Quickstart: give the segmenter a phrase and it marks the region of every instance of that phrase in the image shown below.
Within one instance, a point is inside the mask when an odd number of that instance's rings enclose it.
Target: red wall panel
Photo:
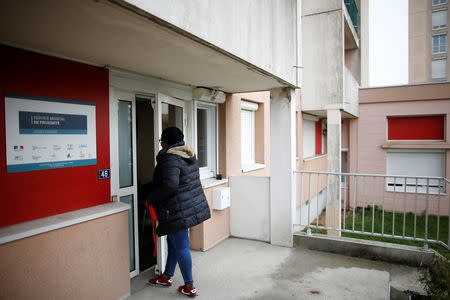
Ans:
[[[320,120],[315,123],[315,154],[318,155],[322,154],[322,121]]]
[[[108,70],[70,61],[0,45],[0,196],[2,209],[0,209],[0,227],[106,203],[110,198],[110,180],[97,180],[97,169],[110,168],[109,136],[109,77]],[[96,103],[97,165],[15,173],[6,173],[5,107],[5,92],[30,95],[90,101]]]
[[[444,116],[419,116],[417,117],[392,117],[388,118],[388,140],[444,140]]]

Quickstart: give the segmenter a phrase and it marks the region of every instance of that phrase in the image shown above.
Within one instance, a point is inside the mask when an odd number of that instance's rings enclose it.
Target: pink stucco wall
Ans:
[[[116,299],[123,298],[130,293],[128,235],[128,211],[119,213],[56,230],[7,243],[0,246],[0,299]]]
[[[296,170],[309,171],[327,171],[327,155],[322,155],[306,160],[303,159],[303,120],[301,108],[301,90],[297,88],[296,93],[296,140],[297,138],[296,153],[297,159],[296,166]],[[296,177],[297,191],[297,196],[296,207],[299,207],[301,202],[306,202],[309,198],[309,176],[304,175],[302,181],[298,173]],[[311,181],[311,185],[310,196],[313,197],[326,187],[326,176],[319,176],[319,181],[317,184],[317,176],[313,175]],[[300,188],[301,184],[303,186],[302,193]]]
[[[225,139],[226,149],[226,171],[227,177],[235,175],[256,176],[270,176],[270,92],[266,92],[244,93],[240,93],[228,95],[225,105],[226,113],[226,132],[224,136],[220,136],[219,141]],[[259,107],[255,114],[255,154],[257,163],[265,164],[265,168],[260,169],[248,172],[242,172],[241,159],[241,124],[240,120],[241,116],[241,100],[258,103]]]
[[[445,175],[448,179],[450,172],[450,153],[449,149],[450,129],[450,94],[447,94],[448,99],[442,99],[442,90],[448,90],[450,84],[438,85],[429,85],[379,89],[364,89],[362,100],[359,108],[360,112],[359,119],[350,121],[350,149],[349,156],[350,172],[370,174],[386,174],[386,164],[387,148],[391,147],[404,148],[423,148],[446,149],[446,158]],[[387,116],[396,116],[442,115],[446,116],[445,142],[407,142],[387,143]],[[372,178],[365,183],[368,188],[364,188],[364,180],[360,179],[354,184],[350,181],[350,196],[354,191],[355,185],[357,186],[356,199],[350,199],[350,206],[354,205],[352,200],[356,200],[356,206],[360,206],[374,203],[379,205],[383,204],[384,181],[379,178],[374,184]],[[417,207],[414,193],[396,193],[394,206],[394,193],[386,191],[384,203],[386,209],[391,210],[395,208],[396,211],[401,210],[405,207],[407,211],[414,211],[423,212],[425,208],[425,196],[421,194],[418,195]],[[430,195],[429,212],[437,215],[438,205],[438,196]],[[448,214],[448,194],[440,196],[441,214]],[[423,101],[419,99],[426,92],[428,93]],[[437,91],[432,91],[431,86],[438,86]],[[373,192],[373,183],[375,187],[375,198]],[[436,95],[437,100],[433,100],[433,95]],[[409,99],[403,102],[405,98]],[[415,91],[415,95],[411,90]]]
[[[219,153],[219,173],[225,178],[238,175],[243,176],[270,176],[270,92],[257,92],[251,93],[228,94],[224,104],[219,105],[219,145],[218,149]],[[211,210],[211,219],[190,229],[190,243],[192,249],[199,250],[207,250],[230,235],[230,208],[222,210]],[[241,164],[241,101],[243,100],[258,103],[259,107],[255,114],[255,158],[257,163],[264,164],[265,167],[253,171],[243,172]],[[212,208],[212,193],[214,189],[228,186],[228,183],[204,189],[205,194],[209,203]]]
[[[230,212],[228,207],[223,210],[212,210],[212,191],[217,188],[226,187],[228,186],[228,183],[224,184],[204,189],[204,192],[211,210],[211,218],[201,224],[191,228],[190,231],[190,248],[196,250],[207,250],[221,241],[226,238],[230,236]]]

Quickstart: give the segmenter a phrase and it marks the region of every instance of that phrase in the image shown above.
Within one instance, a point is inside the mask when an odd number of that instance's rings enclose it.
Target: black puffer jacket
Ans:
[[[197,225],[210,218],[210,210],[200,182],[198,162],[192,149],[184,144],[184,141],[161,150],[157,156],[157,164],[154,171],[153,184],[153,189],[146,201],[155,206],[159,221],[157,232],[158,236],[166,235],[184,229]]]

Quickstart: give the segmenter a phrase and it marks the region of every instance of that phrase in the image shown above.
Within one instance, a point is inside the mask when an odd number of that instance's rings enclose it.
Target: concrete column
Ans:
[[[295,171],[295,146],[296,140],[295,115],[296,99],[294,90],[287,88],[271,89],[270,118],[271,133],[270,142],[271,163],[270,200],[270,240],[271,244],[289,247],[293,247],[293,222],[295,218],[295,199],[296,190],[294,169]]]
[[[327,145],[328,167],[328,172],[341,173],[341,105],[333,104],[326,106],[327,114]],[[329,175],[327,183],[327,206],[326,210],[327,214],[327,227],[340,228],[341,224],[341,197],[340,176]],[[327,235],[340,236],[340,231],[328,230]]]

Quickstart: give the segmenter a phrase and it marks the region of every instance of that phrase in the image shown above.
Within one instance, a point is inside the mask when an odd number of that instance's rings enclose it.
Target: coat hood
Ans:
[[[194,151],[193,151],[192,147],[184,145],[183,146],[179,146],[171,148],[166,152],[169,154],[174,154],[179,156],[185,159],[193,158],[195,155]]]
[[[196,159],[195,154],[191,146],[186,146],[183,140],[182,142],[172,145],[167,148],[160,150],[160,151],[157,156],[157,162],[158,162],[167,154],[177,155],[186,161],[190,163],[193,163]]]

